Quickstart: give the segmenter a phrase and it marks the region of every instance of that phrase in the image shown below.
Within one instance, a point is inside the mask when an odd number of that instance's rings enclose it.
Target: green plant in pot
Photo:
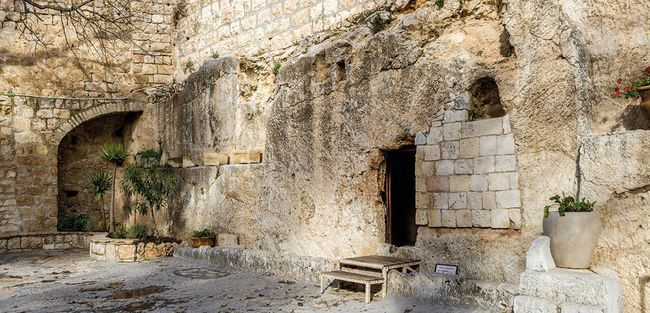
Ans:
[[[205,228],[206,229],[194,231],[192,235],[192,247],[197,248],[201,246],[214,246],[215,244],[215,235],[213,231],[209,229]]]
[[[558,267],[582,269],[589,268],[593,259],[595,249],[600,231],[600,224],[598,216],[593,210],[595,202],[587,201],[585,198],[577,199],[571,196],[563,196],[555,195],[549,199],[555,203],[544,208],[544,219],[543,223],[544,235],[550,237],[551,243],[551,253],[555,262]],[[551,211],[551,207],[557,207],[557,211]]]
[[[650,118],[650,66],[647,66],[641,75],[631,80],[628,84],[624,85],[622,79],[618,79],[617,82],[618,86],[614,90],[614,96],[619,97],[624,97],[625,99],[636,98],[640,98],[641,101],[640,106],[642,110],[646,115],[649,120]]]

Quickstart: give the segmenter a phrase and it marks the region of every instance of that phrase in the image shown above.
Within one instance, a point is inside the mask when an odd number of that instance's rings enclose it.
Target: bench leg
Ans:
[[[320,290],[321,294],[323,294],[325,290],[326,287],[325,282],[325,277],[322,275],[321,274],[320,281]]]
[[[381,292],[382,294],[382,298],[386,299],[387,293],[388,277],[387,272],[386,270],[382,270],[382,275],[384,279],[384,281],[382,284],[382,288]]]
[[[340,289],[340,281],[338,280],[336,280],[336,290],[339,291]]]
[[[369,283],[365,283],[365,302],[366,304],[370,303],[371,299],[371,284]]]

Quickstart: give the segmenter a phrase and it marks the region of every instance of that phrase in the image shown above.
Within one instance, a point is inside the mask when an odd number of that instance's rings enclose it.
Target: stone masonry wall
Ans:
[[[427,135],[420,133],[416,135],[416,208],[416,224],[432,227],[458,228],[469,227],[503,229],[512,228],[517,229],[521,228],[521,198],[519,190],[514,138],[512,134],[508,116],[474,121],[468,121],[468,111],[465,109],[455,110],[451,108],[446,110],[432,122],[432,127]]]
[[[347,18],[378,7],[387,1],[380,0],[233,0],[213,0],[209,1],[190,1],[186,6],[186,15],[179,20],[175,47],[177,78],[184,77],[214,55],[259,55],[269,51],[277,51],[294,45],[304,38],[316,32],[334,28],[336,24]]]
[[[128,40],[122,41],[112,38],[106,39],[106,51],[78,39],[72,26],[63,26],[58,11],[36,9],[38,16],[28,15],[28,21],[33,24],[41,43],[25,32],[18,9],[23,4],[19,1],[3,1],[0,5],[0,93],[27,94],[41,96],[60,96],[89,97],[125,95],[138,88],[154,85],[168,84],[172,82],[173,65],[172,52],[173,13],[175,9],[176,0],[157,0],[153,1],[132,1],[132,8],[134,15],[132,22],[135,29],[131,31],[125,29],[121,35],[126,35]],[[74,49],[68,49],[66,39]]]

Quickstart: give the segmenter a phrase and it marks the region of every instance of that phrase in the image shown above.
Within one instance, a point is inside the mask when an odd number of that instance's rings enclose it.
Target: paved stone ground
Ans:
[[[330,289],[323,295],[319,295],[319,287],[312,283],[298,282],[284,278],[256,273],[238,272],[184,259],[167,258],[139,263],[121,263],[90,261],[86,251],[47,251],[40,250],[18,253],[0,254],[0,312],[230,312],[362,312],[373,313],[386,312],[413,313],[436,312],[477,312],[469,308],[441,306],[400,297],[390,297],[384,300],[373,301],[370,305],[363,304],[363,293],[342,289],[338,291]]]

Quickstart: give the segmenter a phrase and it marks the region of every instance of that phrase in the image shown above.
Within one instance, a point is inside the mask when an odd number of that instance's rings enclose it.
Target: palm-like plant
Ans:
[[[100,201],[102,210],[102,224],[105,230],[106,228],[106,214],[105,210],[104,197],[108,191],[112,189],[113,180],[109,173],[105,171],[100,171],[90,176],[89,181],[89,185],[90,191],[94,199]]]
[[[115,228],[115,179],[117,171],[117,167],[123,165],[127,158],[129,154],[128,153],[121,144],[105,144],[101,146],[102,155],[103,159],[112,164],[113,164],[113,181],[112,192],[111,207],[109,212],[110,226],[109,232],[114,232]]]

